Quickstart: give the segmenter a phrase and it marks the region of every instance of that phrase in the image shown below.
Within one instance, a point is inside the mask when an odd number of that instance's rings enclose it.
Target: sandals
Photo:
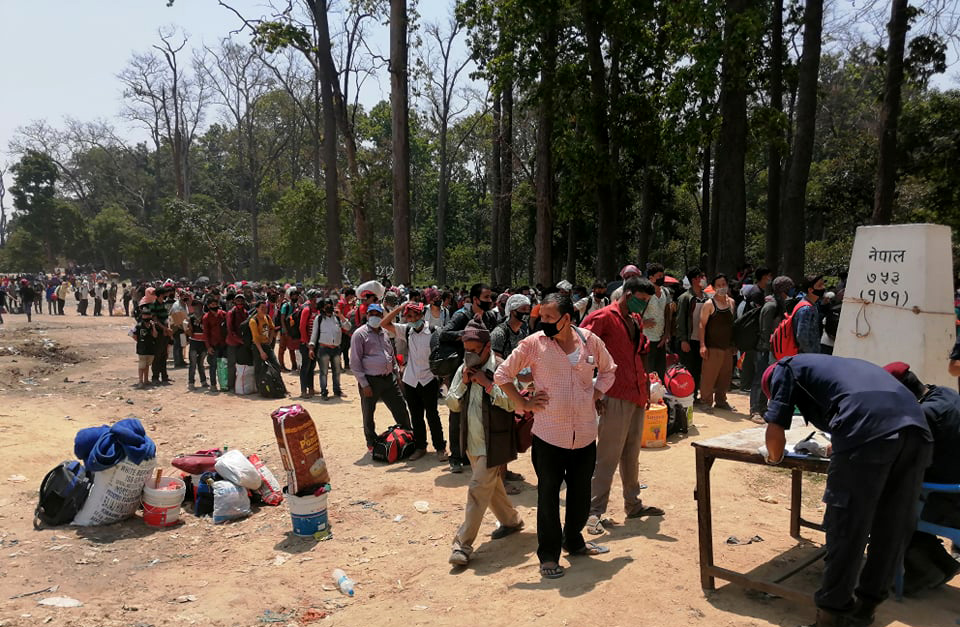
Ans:
[[[449,457],[449,455],[445,449],[442,450],[438,451],[437,452],[437,457],[439,462],[444,462],[448,461]]]
[[[456,566],[464,566],[468,565],[469,561],[469,556],[466,552],[461,549],[454,549],[451,554],[449,559],[449,563]]]
[[[564,576],[564,568],[558,564],[551,566],[544,564],[540,564],[540,573],[543,578],[550,579],[556,579]]]
[[[491,534],[491,538],[495,540],[500,539],[524,529],[524,523],[522,520],[519,524],[512,526],[499,525]]]
[[[523,475],[511,471],[507,471],[504,475],[504,481],[523,481],[524,479]]]
[[[524,490],[521,486],[514,484],[510,484],[508,483],[503,485],[505,486],[505,491],[507,495],[515,495],[519,494]]]
[[[567,551],[570,555],[593,556],[609,553],[610,549],[605,546],[599,545],[593,542],[586,542],[583,547],[575,551]]]
[[[648,516],[664,516],[665,512],[660,508],[653,506],[645,506],[627,515],[628,519],[638,518]]]
[[[604,533],[605,529],[602,524],[602,520],[596,516],[590,516],[585,526],[585,528],[590,535],[600,535]]]

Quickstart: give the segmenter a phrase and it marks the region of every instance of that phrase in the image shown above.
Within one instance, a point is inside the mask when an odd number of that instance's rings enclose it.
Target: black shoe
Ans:
[[[323,401],[329,400],[329,396],[328,392],[324,391],[322,391],[320,396]]]
[[[450,460],[450,472],[459,474],[463,472],[463,464],[459,461]]]

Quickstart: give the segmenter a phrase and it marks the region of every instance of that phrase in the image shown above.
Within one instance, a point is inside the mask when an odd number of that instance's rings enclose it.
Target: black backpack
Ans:
[[[41,484],[39,492],[39,501],[35,511],[34,528],[40,528],[40,523],[52,526],[56,526],[70,523],[83,506],[89,494],[91,483],[82,464],[77,460],[63,462],[48,472]]]
[[[443,342],[439,341],[440,333],[435,331],[431,337],[430,345],[431,351],[429,358],[429,367],[432,374],[441,378],[454,375],[462,362],[462,357],[456,344]]]
[[[300,326],[301,319],[305,308],[302,306],[298,306],[287,318],[287,330],[289,338],[296,340],[301,339]]]
[[[830,338],[835,339],[838,331],[842,304],[840,303],[832,303],[829,307],[824,320],[824,329]]]
[[[737,349],[744,352],[756,349],[760,334],[760,314],[762,307],[755,307],[746,311],[734,322],[733,329],[733,337],[734,343]]]
[[[276,367],[269,363],[260,362],[256,370],[256,376],[257,390],[260,395],[266,398],[280,399],[286,397],[287,391],[279,371]]]

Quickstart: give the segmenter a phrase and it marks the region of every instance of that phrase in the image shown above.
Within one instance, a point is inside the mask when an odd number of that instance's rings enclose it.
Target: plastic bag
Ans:
[[[248,496],[246,488],[237,485],[229,481],[221,480],[214,482],[213,489],[214,498],[213,513],[213,522],[217,524],[246,517],[251,514],[250,500]]]
[[[283,499],[283,495],[281,487],[275,476],[272,472],[257,455],[253,454],[248,457],[249,460],[253,465],[261,476],[262,480],[260,487],[256,492],[257,496],[267,505],[279,505]]]
[[[251,490],[258,490],[262,482],[262,478],[254,465],[238,450],[234,449],[228,451],[217,459],[214,467],[217,473],[224,479],[238,485]]]
[[[652,372],[649,376],[649,400],[651,404],[662,402],[666,393],[666,388],[661,382],[658,375]]]

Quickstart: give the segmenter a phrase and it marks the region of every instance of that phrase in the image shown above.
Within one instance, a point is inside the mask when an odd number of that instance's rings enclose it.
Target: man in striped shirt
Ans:
[[[570,295],[554,293],[545,297],[540,308],[541,330],[525,338],[495,372],[494,381],[511,400],[517,412],[530,411],[537,413],[533,429],[532,461],[538,478],[537,536],[541,575],[547,578],[562,577],[565,570],[558,564],[562,548],[572,555],[593,555],[608,552],[608,548],[585,542],[581,532],[589,514],[592,477],[596,462],[597,415],[596,404],[614,383],[616,365],[600,338],[588,331],[576,329],[571,322],[575,311]],[[524,368],[530,368],[536,393],[528,399],[520,395],[513,381]],[[567,487],[565,520],[561,527],[559,506],[561,485],[564,481]]]

